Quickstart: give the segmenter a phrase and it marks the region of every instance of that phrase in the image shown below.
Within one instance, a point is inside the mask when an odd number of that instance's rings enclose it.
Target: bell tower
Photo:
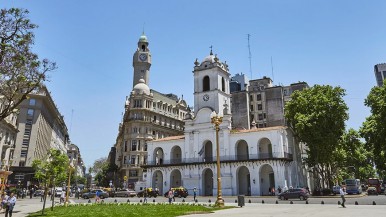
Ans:
[[[227,113],[230,114],[230,89],[229,85],[230,77],[228,66],[225,61],[221,63],[217,55],[213,55],[212,49],[210,55],[204,58],[204,60],[200,63],[196,58],[193,74],[194,72],[194,110],[196,114],[201,108],[209,107],[217,113],[224,113],[224,109],[227,109]]]
[[[149,43],[146,36],[143,32],[139,39],[137,49],[133,56],[133,65],[134,69],[133,78],[133,87],[138,83],[140,79],[142,79],[146,82],[144,83],[149,86],[149,75],[151,64],[151,56],[150,51],[148,48]]]

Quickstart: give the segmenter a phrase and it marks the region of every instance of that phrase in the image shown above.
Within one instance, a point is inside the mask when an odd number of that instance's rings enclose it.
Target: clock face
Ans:
[[[203,97],[204,102],[205,101],[208,101],[209,99],[209,95],[207,94],[206,93]]]
[[[143,53],[142,52],[139,56],[139,59],[142,61],[146,61],[147,59],[147,55]]]

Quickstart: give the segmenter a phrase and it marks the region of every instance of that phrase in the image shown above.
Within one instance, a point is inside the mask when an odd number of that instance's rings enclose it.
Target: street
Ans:
[[[315,216],[365,216],[363,215],[373,216],[377,215],[382,216],[385,209],[386,201],[386,196],[382,195],[376,196],[358,195],[347,195],[347,209],[342,208],[337,204],[341,197],[337,196],[320,198],[308,198],[308,205],[305,201],[293,200],[294,204],[290,204],[290,201],[283,201],[279,200],[275,197],[245,197],[245,207],[241,208],[229,209],[210,214],[206,214],[214,217],[224,215],[223,212],[228,215],[237,216],[250,216],[255,215],[257,211],[260,216]],[[29,213],[38,211],[42,209],[42,202],[40,202],[40,197],[31,199],[27,198],[18,200],[14,209],[14,213],[13,217],[24,217]],[[134,203],[139,202],[144,199],[142,198],[135,197],[131,198],[108,198],[103,200],[104,202],[113,203],[116,201],[120,203],[128,203],[126,202]],[[226,207],[227,206],[237,206],[236,199],[237,201],[237,196],[224,197]],[[210,199],[211,204],[215,203],[216,197],[197,197],[198,202],[208,204]],[[155,198],[147,198],[148,203],[153,203],[153,199],[156,203],[163,202],[167,203],[167,198],[163,197],[159,197]],[[89,199],[76,199],[72,197],[70,199],[70,203],[88,203]],[[176,198],[176,202],[179,203],[184,200],[189,203],[193,203],[193,196],[189,196],[186,198]],[[52,202],[48,199],[46,206],[48,208]],[[55,198],[55,204],[59,204],[59,198]],[[94,203],[95,199],[91,198],[90,202]],[[359,205],[355,205],[356,200]],[[323,200],[324,205],[320,204]],[[375,201],[376,206],[372,205]],[[277,200],[279,204],[275,204]],[[262,202],[264,199],[264,205]]]

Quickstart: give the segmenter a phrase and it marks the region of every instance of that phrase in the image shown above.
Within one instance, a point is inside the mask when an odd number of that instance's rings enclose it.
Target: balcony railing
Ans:
[[[246,161],[269,160],[285,160],[292,161],[293,159],[293,155],[289,153],[284,152],[276,152],[278,153],[272,152],[274,153],[261,153],[253,155],[234,155],[230,156],[228,155],[224,156],[220,156],[220,161],[225,162]],[[211,157],[199,156],[201,157],[192,158],[172,159],[172,160],[150,161],[147,162],[147,166],[164,165],[189,164],[200,163],[212,163],[216,162],[216,157]]]

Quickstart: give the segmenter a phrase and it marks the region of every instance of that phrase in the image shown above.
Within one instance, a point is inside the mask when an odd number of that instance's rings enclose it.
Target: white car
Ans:
[[[55,189],[55,197],[60,197],[63,191],[63,188],[59,187],[58,187],[56,188]]]

